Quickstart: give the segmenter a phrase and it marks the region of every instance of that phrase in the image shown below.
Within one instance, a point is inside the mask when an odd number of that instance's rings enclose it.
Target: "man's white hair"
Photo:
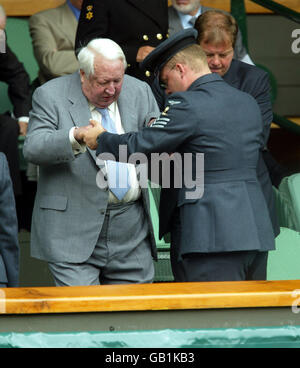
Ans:
[[[112,61],[118,60],[122,60],[125,70],[127,66],[126,58],[123,51],[119,45],[115,42],[110,39],[104,38],[95,39],[90,41],[86,46],[82,48],[78,54],[78,58],[79,64],[80,69],[83,70],[87,77],[88,77],[94,74],[94,62],[95,56],[99,55],[103,57],[104,59]]]

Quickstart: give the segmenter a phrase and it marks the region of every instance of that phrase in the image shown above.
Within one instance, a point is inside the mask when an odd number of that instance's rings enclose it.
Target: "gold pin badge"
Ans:
[[[92,11],[93,7],[92,5],[89,5],[86,7],[87,11]]]
[[[86,18],[86,19],[91,20],[93,17],[93,12],[89,11],[88,13],[87,11]]]

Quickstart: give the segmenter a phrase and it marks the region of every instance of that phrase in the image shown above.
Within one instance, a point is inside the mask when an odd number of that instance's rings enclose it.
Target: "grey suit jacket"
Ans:
[[[6,284],[10,287],[14,287],[18,286],[19,280],[19,256],[18,233],[18,227],[13,190],[8,167],[7,160],[4,154],[0,152],[0,284]]]
[[[181,22],[181,21],[176,10],[172,5],[168,8],[169,30],[169,34],[171,35],[182,30],[183,28]],[[240,60],[244,58],[247,53],[247,52],[242,42],[242,36],[240,30],[238,32],[235,48],[234,50],[235,54],[234,57]],[[214,8],[213,8],[202,6],[202,13],[203,13],[209,10],[214,10]]]
[[[33,109],[31,113],[26,139],[24,145],[24,155],[26,160],[40,166],[38,185],[33,213],[31,237],[32,256],[52,262],[84,262],[91,255],[97,241],[104,220],[108,199],[108,191],[99,188],[96,183],[96,176],[101,174],[97,165],[95,152],[89,150],[75,157],[69,139],[69,131],[71,127],[86,125],[91,117],[87,99],[82,95],[79,73],[58,78],[48,82],[36,90],[33,96]],[[118,104],[123,126],[125,131],[138,131],[150,118],[159,114],[158,108],[150,88],[147,84],[125,74],[123,86],[118,100]],[[157,253],[150,219],[148,194],[145,189],[142,196],[150,227],[150,235],[154,258]]]

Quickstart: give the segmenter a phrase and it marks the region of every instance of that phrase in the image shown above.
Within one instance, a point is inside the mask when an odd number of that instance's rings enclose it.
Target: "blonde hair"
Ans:
[[[169,69],[172,69],[177,63],[181,63],[187,65],[195,72],[199,72],[203,70],[204,68],[208,68],[207,59],[206,55],[203,50],[201,46],[197,44],[193,44],[180,51],[169,60],[166,65]]]

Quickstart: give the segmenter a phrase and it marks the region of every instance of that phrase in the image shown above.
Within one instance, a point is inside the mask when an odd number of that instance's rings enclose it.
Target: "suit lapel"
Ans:
[[[89,121],[91,118],[91,114],[87,100],[82,93],[79,73],[74,73],[71,80],[70,87],[70,94],[69,96],[70,106],[69,110],[72,121],[75,126],[79,127],[88,125]],[[96,151],[90,150],[88,147],[87,150],[96,161]]]
[[[182,30],[183,28],[180,19],[176,10],[171,5],[168,10],[169,24],[169,34],[171,35]]]
[[[239,88],[240,80],[238,76],[238,65],[234,59],[233,59],[229,69],[225,75],[223,77],[224,80],[229,84],[234,87]]]

